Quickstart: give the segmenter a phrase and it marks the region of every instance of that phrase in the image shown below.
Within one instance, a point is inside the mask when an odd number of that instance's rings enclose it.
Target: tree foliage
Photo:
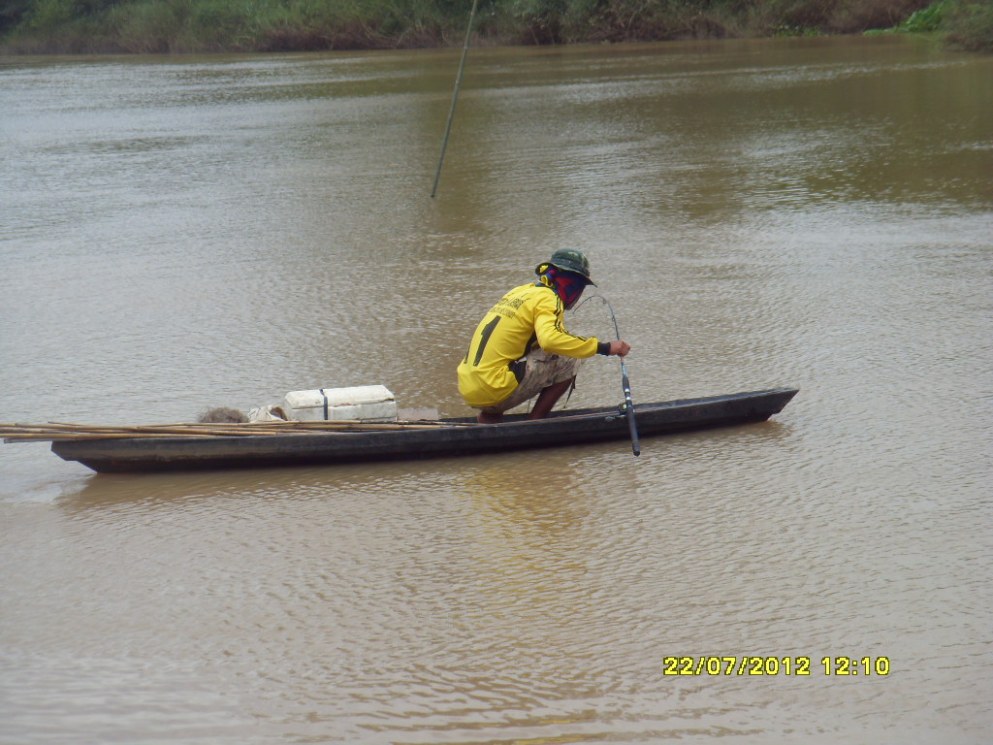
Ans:
[[[275,51],[434,46],[459,43],[472,0],[3,0],[0,10],[0,43],[7,52],[120,52]],[[845,33],[904,26],[907,31],[941,28],[962,47],[984,50],[993,45],[993,2],[972,0],[941,0],[929,5],[929,0],[480,0],[476,36],[497,44],[547,44]]]

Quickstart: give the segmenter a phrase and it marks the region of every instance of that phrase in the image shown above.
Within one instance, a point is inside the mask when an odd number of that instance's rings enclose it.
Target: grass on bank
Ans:
[[[987,0],[983,2],[948,2],[945,21],[942,28],[946,31],[948,43],[968,51],[993,53],[993,2]]]
[[[9,53],[172,53],[238,51],[291,51],[428,47],[460,44],[471,0],[4,0],[0,12],[0,50]],[[876,29],[910,32],[938,32],[954,45],[968,50],[993,52],[993,2],[985,0],[885,0],[480,0],[476,29],[478,43],[509,44],[547,44],[858,33]]]

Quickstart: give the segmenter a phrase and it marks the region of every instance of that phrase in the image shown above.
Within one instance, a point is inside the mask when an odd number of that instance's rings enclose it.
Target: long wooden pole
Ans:
[[[458,95],[462,80],[467,54],[469,48],[474,17],[477,9],[478,0],[473,0],[470,14],[461,58],[454,87],[440,154],[430,198],[435,198],[437,192],[443,163],[451,131]]]
[[[167,437],[202,437],[284,435],[337,432],[342,433],[362,431],[382,431],[467,426],[475,423],[449,422],[434,420],[413,420],[389,422],[332,421],[297,421],[242,423],[184,423],[149,425],[97,425],[50,422],[42,424],[0,423],[0,436],[7,442],[52,441],[68,439],[105,439]]]

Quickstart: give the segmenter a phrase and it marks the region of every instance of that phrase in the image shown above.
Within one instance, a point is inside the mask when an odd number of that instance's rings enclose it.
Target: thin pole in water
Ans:
[[[461,59],[454,87],[439,159],[431,195],[431,199],[436,196],[445,154],[452,126],[457,99],[463,75],[464,68],[469,47],[474,17],[479,0],[473,0],[466,33]]]

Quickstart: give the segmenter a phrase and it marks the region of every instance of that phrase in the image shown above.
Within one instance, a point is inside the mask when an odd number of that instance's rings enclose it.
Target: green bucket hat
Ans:
[[[596,286],[591,278],[589,260],[581,251],[573,249],[564,249],[554,252],[550,260],[539,264],[535,270],[535,274],[541,274],[544,269],[550,265],[562,270],[582,276],[588,284]]]

